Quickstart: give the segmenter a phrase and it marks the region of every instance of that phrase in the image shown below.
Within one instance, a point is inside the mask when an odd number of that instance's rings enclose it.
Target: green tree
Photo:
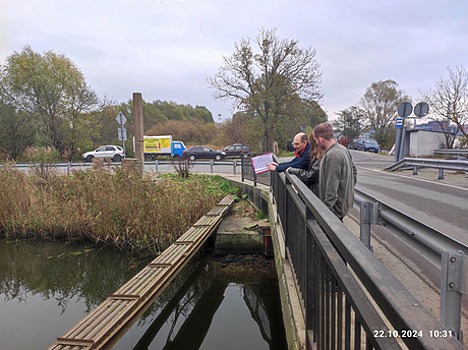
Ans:
[[[251,114],[244,112],[238,112],[233,115],[232,119],[225,121],[221,126],[222,145],[226,146],[233,143],[241,143],[249,145],[254,152],[260,151],[260,142],[262,134],[262,127],[258,118],[254,118]]]
[[[14,107],[0,102],[0,148],[6,156],[7,159],[16,160],[19,155],[23,152],[25,148],[32,145],[34,141],[34,127],[22,112],[17,112]]]
[[[209,85],[218,91],[216,97],[222,99],[231,99],[237,108],[250,113],[262,122],[262,151],[271,151],[275,128],[283,123],[301,124],[304,117],[304,106],[316,103],[322,96],[319,87],[321,75],[315,56],[316,52],[312,48],[304,49],[300,47],[298,41],[294,40],[281,39],[276,36],[276,30],[270,30],[262,29],[256,39],[258,52],[252,47],[250,39],[244,39],[235,44],[235,52],[229,57],[224,57],[224,65],[213,78],[208,78]]]
[[[430,107],[430,119],[438,121],[445,133],[446,143],[446,148],[452,148],[455,140],[453,130],[444,130],[444,121],[448,120],[457,127],[455,134],[459,133],[463,136],[462,144],[468,145],[468,136],[465,127],[468,123],[468,73],[463,66],[459,66],[454,69],[448,68],[448,78],[441,78],[436,82],[436,86],[434,90],[430,90],[424,94],[425,99]]]
[[[46,135],[50,143],[62,156],[71,157],[72,148],[77,142],[74,131],[83,114],[91,111],[96,105],[98,100],[94,92],[88,87],[82,74],[75,64],[69,58],[51,51],[46,52],[42,55],[33,51],[30,46],[25,46],[21,52],[15,52],[7,58],[7,63],[2,69],[0,74],[2,93],[16,109],[23,111],[36,123],[38,129]]]
[[[339,116],[337,120],[333,123],[336,130],[341,132],[343,136],[347,138],[348,140],[352,140],[358,137],[364,129],[365,125],[366,111],[361,108],[357,106],[351,106],[335,114]]]
[[[403,102],[410,102],[411,100],[402,90],[398,89],[398,84],[392,80],[386,80],[384,81],[374,82],[366,91],[363,97],[362,97],[360,105],[366,112],[366,118],[370,126],[375,132],[374,138],[382,145],[389,147],[394,141],[395,129],[393,123],[395,115],[399,105]]]

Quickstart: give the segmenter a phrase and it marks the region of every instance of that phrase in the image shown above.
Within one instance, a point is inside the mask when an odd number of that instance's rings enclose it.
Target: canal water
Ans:
[[[145,349],[202,349],[207,350],[222,349],[266,350],[287,349],[283,327],[278,287],[273,262],[262,257],[249,256],[242,258],[231,256],[220,259],[205,256],[193,259],[181,273],[123,337],[113,346],[114,350]],[[0,241],[0,349],[12,350],[47,349],[56,338],[63,335],[86,315],[148,263],[150,259],[136,258],[130,255],[92,246],[68,244],[61,242],[44,242],[32,241],[12,242]]]

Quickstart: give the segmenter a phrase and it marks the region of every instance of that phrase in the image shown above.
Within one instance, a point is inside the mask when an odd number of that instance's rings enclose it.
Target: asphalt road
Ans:
[[[437,180],[438,170],[420,170],[417,175],[412,175],[412,171],[399,171],[391,172],[382,170],[393,163],[393,157],[357,151],[352,151],[353,158],[358,170],[358,179],[357,188],[392,206],[457,240],[468,245],[468,175],[446,171],[445,179]]]

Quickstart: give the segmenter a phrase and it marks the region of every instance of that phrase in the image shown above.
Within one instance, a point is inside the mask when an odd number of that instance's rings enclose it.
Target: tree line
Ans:
[[[436,122],[445,135],[445,148],[453,148],[456,139],[455,135],[459,135],[460,144],[463,148],[468,146],[468,73],[462,65],[455,68],[447,67],[448,77],[441,77],[436,83],[434,88],[421,93],[420,97],[416,100],[407,95],[398,87],[398,83],[391,79],[372,83],[359,102],[337,113],[338,117],[334,125],[341,130],[344,136],[351,140],[357,137],[364,132],[372,131],[375,139],[385,148],[390,149],[394,142],[396,133],[395,122],[396,113],[399,105],[404,102],[426,102],[429,106],[429,114],[426,119]]]
[[[220,147],[236,142],[247,143],[257,152],[271,151],[276,141],[281,149],[287,148],[287,142],[298,131],[308,132],[317,124],[329,118],[320,105],[323,95],[321,88],[321,71],[314,48],[302,48],[297,40],[278,38],[275,29],[261,29],[255,39],[246,38],[235,44],[233,54],[223,57],[224,63],[213,77],[207,78],[208,85],[216,91],[216,98],[230,101],[237,112],[229,119],[221,123],[215,123],[211,112],[205,107],[159,100],[143,103],[144,131],[146,135],[170,134],[189,145],[202,144]],[[119,102],[106,98],[99,98],[87,83],[80,69],[65,55],[50,51],[40,54],[27,45],[19,52],[12,53],[0,69],[0,158],[4,160],[24,160],[36,149],[53,150],[61,160],[71,160],[79,158],[81,152],[92,149],[102,144],[118,144],[116,116],[122,111],[127,118],[127,150],[131,150],[133,130],[133,101]],[[394,122],[398,105],[412,100],[393,79],[372,82],[359,102],[338,112],[335,127],[348,139],[355,138],[364,132],[371,133],[383,148],[390,148],[393,143],[395,131]],[[422,94],[421,100],[429,103],[432,118],[445,127],[447,120],[467,141],[466,128],[468,121],[468,74],[461,65],[454,69],[449,68],[449,78],[440,78],[433,89]],[[453,138],[447,138],[447,148],[453,145]]]

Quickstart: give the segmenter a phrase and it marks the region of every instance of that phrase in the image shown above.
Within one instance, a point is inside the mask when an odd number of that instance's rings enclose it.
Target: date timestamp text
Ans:
[[[374,330],[372,335],[376,338],[415,338],[422,337],[426,335],[432,338],[447,338],[456,336],[455,332],[448,330],[429,330],[426,334],[421,330]]]

